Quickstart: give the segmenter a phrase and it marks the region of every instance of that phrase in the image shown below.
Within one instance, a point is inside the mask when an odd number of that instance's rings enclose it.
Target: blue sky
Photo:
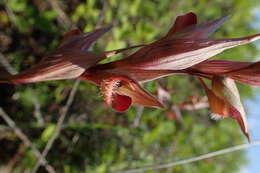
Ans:
[[[248,121],[250,130],[250,134],[252,138],[252,141],[260,140],[260,95],[258,91],[258,95],[254,98],[250,100],[246,100],[244,101],[246,110],[248,117]],[[259,173],[260,171],[260,145],[259,145],[247,149],[247,153],[249,161],[250,161],[249,164],[240,172],[247,173]],[[255,9],[255,16],[257,17],[257,21],[253,23],[253,27],[260,31],[260,8]],[[260,51],[260,43],[259,41],[255,43],[259,48]],[[257,60],[260,60],[260,52],[257,58]]]
[[[249,127],[250,128],[250,132],[252,139],[252,141],[259,140],[260,140],[260,94],[258,94],[254,99],[245,101],[245,106],[247,110]],[[249,163],[245,169],[244,172],[253,173],[259,173],[260,171],[260,145],[252,147],[248,149],[247,150],[247,154],[250,162]]]

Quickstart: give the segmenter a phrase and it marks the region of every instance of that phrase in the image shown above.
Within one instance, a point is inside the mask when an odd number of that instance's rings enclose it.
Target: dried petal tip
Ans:
[[[246,137],[249,143],[253,142],[251,140],[251,138],[249,134],[250,133],[244,133],[244,134]]]

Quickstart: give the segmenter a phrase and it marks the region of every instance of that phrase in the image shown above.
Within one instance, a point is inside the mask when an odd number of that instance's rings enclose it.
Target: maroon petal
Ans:
[[[199,24],[194,25],[188,28],[181,33],[180,34],[181,38],[194,38],[192,39],[198,38],[196,39],[206,38],[215,32],[229,17],[230,16],[225,16],[227,17],[224,17],[211,21],[205,23]]]
[[[72,38],[77,35],[80,35],[81,33],[82,32],[78,29],[73,29],[75,30],[72,30],[68,32],[63,35],[63,38],[60,42],[60,46],[59,47],[63,45],[65,41],[67,41],[71,38]]]
[[[247,44],[260,38],[260,34],[255,35],[242,38],[230,39],[175,39],[158,42],[149,45],[142,48],[138,51],[132,55],[120,61],[115,62],[116,65],[126,68],[132,68],[146,70],[179,70],[188,68],[206,60],[211,57],[218,54],[227,49],[235,47],[239,45]]]
[[[247,84],[256,86],[260,86],[260,62],[255,62],[257,63],[251,63],[245,67],[243,68],[238,69],[228,72],[225,73],[226,76],[231,78],[237,81]]]
[[[191,12],[184,15],[180,16],[179,15],[176,19],[174,24],[164,38],[168,38],[181,31],[188,27],[196,24],[197,22],[197,18],[196,14],[195,14]]]
[[[50,80],[54,80],[71,79],[79,77],[84,71],[90,67],[96,65],[100,61],[106,58],[106,54],[100,53],[88,52],[87,50],[92,43],[93,43],[101,36],[106,32],[111,29],[111,26],[107,27],[95,30],[91,32],[83,34],[78,34],[78,30],[72,31],[64,35],[64,39],[59,48],[53,52],[45,56],[39,63],[34,65],[29,69],[22,72],[18,74],[1,80],[5,82],[12,83],[25,83],[45,81]]]
[[[197,24],[197,18],[196,14],[192,13],[188,13],[182,16],[178,16],[174,24],[170,30],[164,38],[163,36],[163,39],[172,37],[173,36],[176,38],[188,38],[197,39],[206,38],[215,32],[229,17],[230,16],[223,17],[215,20],[200,24]]]
[[[215,75],[232,78],[233,79],[239,82],[241,82],[247,84],[256,86],[260,86],[260,62],[254,62],[256,63],[250,62],[240,62],[236,61],[218,60],[208,60],[194,66],[185,71],[195,75],[198,73],[208,75]]]
[[[32,66],[31,68],[22,72],[18,74],[7,78],[8,82],[11,83],[28,83],[45,81],[52,80],[56,80],[71,79],[76,78],[82,74],[88,68],[94,65],[101,60],[106,58],[104,55],[90,52],[84,52],[75,50],[73,51],[64,51],[63,53],[56,55],[51,55],[45,58],[37,64]]]
[[[246,67],[251,64],[253,63],[249,62],[241,62],[237,61],[221,60],[208,60],[203,62],[202,62],[190,68],[191,69],[199,71],[204,73],[213,74],[219,74],[235,70],[240,69]]]
[[[83,51],[85,50],[85,51],[98,39],[104,34],[112,28],[112,26],[107,26],[109,27],[104,27],[87,33],[79,34],[69,34],[69,39],[66,39],[59,48],[60,49],[79,49]]]
[[[235,83],[234,80],[233,80],[229,78],[217,77],[217,76],[213,78],[212,83],[212,88],[214,92],[217,96],[221,98],[225,101],[226,105],[228,105],[229,109],[229,117],[230,117],[236,120],[239,124],[242,131],[246,137],[250,140],[249,138],[247,122],[246,115],[243,105],[240,99],[240,95]]]

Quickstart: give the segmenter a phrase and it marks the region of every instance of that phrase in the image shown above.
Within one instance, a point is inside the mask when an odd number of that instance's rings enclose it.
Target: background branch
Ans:
[[[212,152],[198,156],[178,161],[168,162],[170,163],[165,163],[143,167],[132,169],[119,171],[113,172],[116,173],[137,173],[151,170],[155,170],[172,167],[190,163],[205,159],[228,153],[244,149],[248,148],[253,146],[260,145],[260,140],[258,140],[248,144],[243,144],[234,146],[220,150],[213,152]]]
[[[74,84],[67,101],[66,104],[61,110],[60,118],[58,120],[57,125],[53,134],[49,140],[48,141],[40,157],[41,158],[45,158],[47,155],[49,151],[53,145],[53,144],[59,135],[61,130],[62,130],[62,126],[67,114],[70,107],[75,97],[76,92],[80,83],[80,80],[77,80]],[[42,163],[39,159],[35,166],[32,170],[32,173],[36,173],[38,169]]]
[[[0,62],[3,66],[9,73],[13,75],[17,74],[17,72],[10,64],[2,53],[0,53]]]
[[[39,163],[40,162],[44,166],[49,173],[55,173],[55,171],[52,166],[48,164],[46,159],[43,157],[41,157],[41,153],[38,150],[29,139],[16,125],[14,121],[6,114],[4,110],[0,107],[0,115],[7,124],[12,128],[14,132],[24,143],[27,147],[31,148],[31,149],[35,155]]]
[[[60,25],[66,27],[64,28],[68,27],[71,27],[72,25],[72,23],[70,19],[63,10],[61,6],[59,1],[55,0],[47,0],[47,1],[54,10],[56,11],[57,15],[57,19]]]

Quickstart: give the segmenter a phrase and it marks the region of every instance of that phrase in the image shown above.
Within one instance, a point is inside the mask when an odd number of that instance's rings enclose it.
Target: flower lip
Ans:
[[[105,101],[105,103],[117,111],[118,111],[122,112],[127,110],[130,106],[132,104],[151,107],[156,107],[163,108],[163,106],[154,96],[149,93],[143,88],[134,80],[126,76],[111,76],[102,80],[100,84],[101,88],[101,91]]]

